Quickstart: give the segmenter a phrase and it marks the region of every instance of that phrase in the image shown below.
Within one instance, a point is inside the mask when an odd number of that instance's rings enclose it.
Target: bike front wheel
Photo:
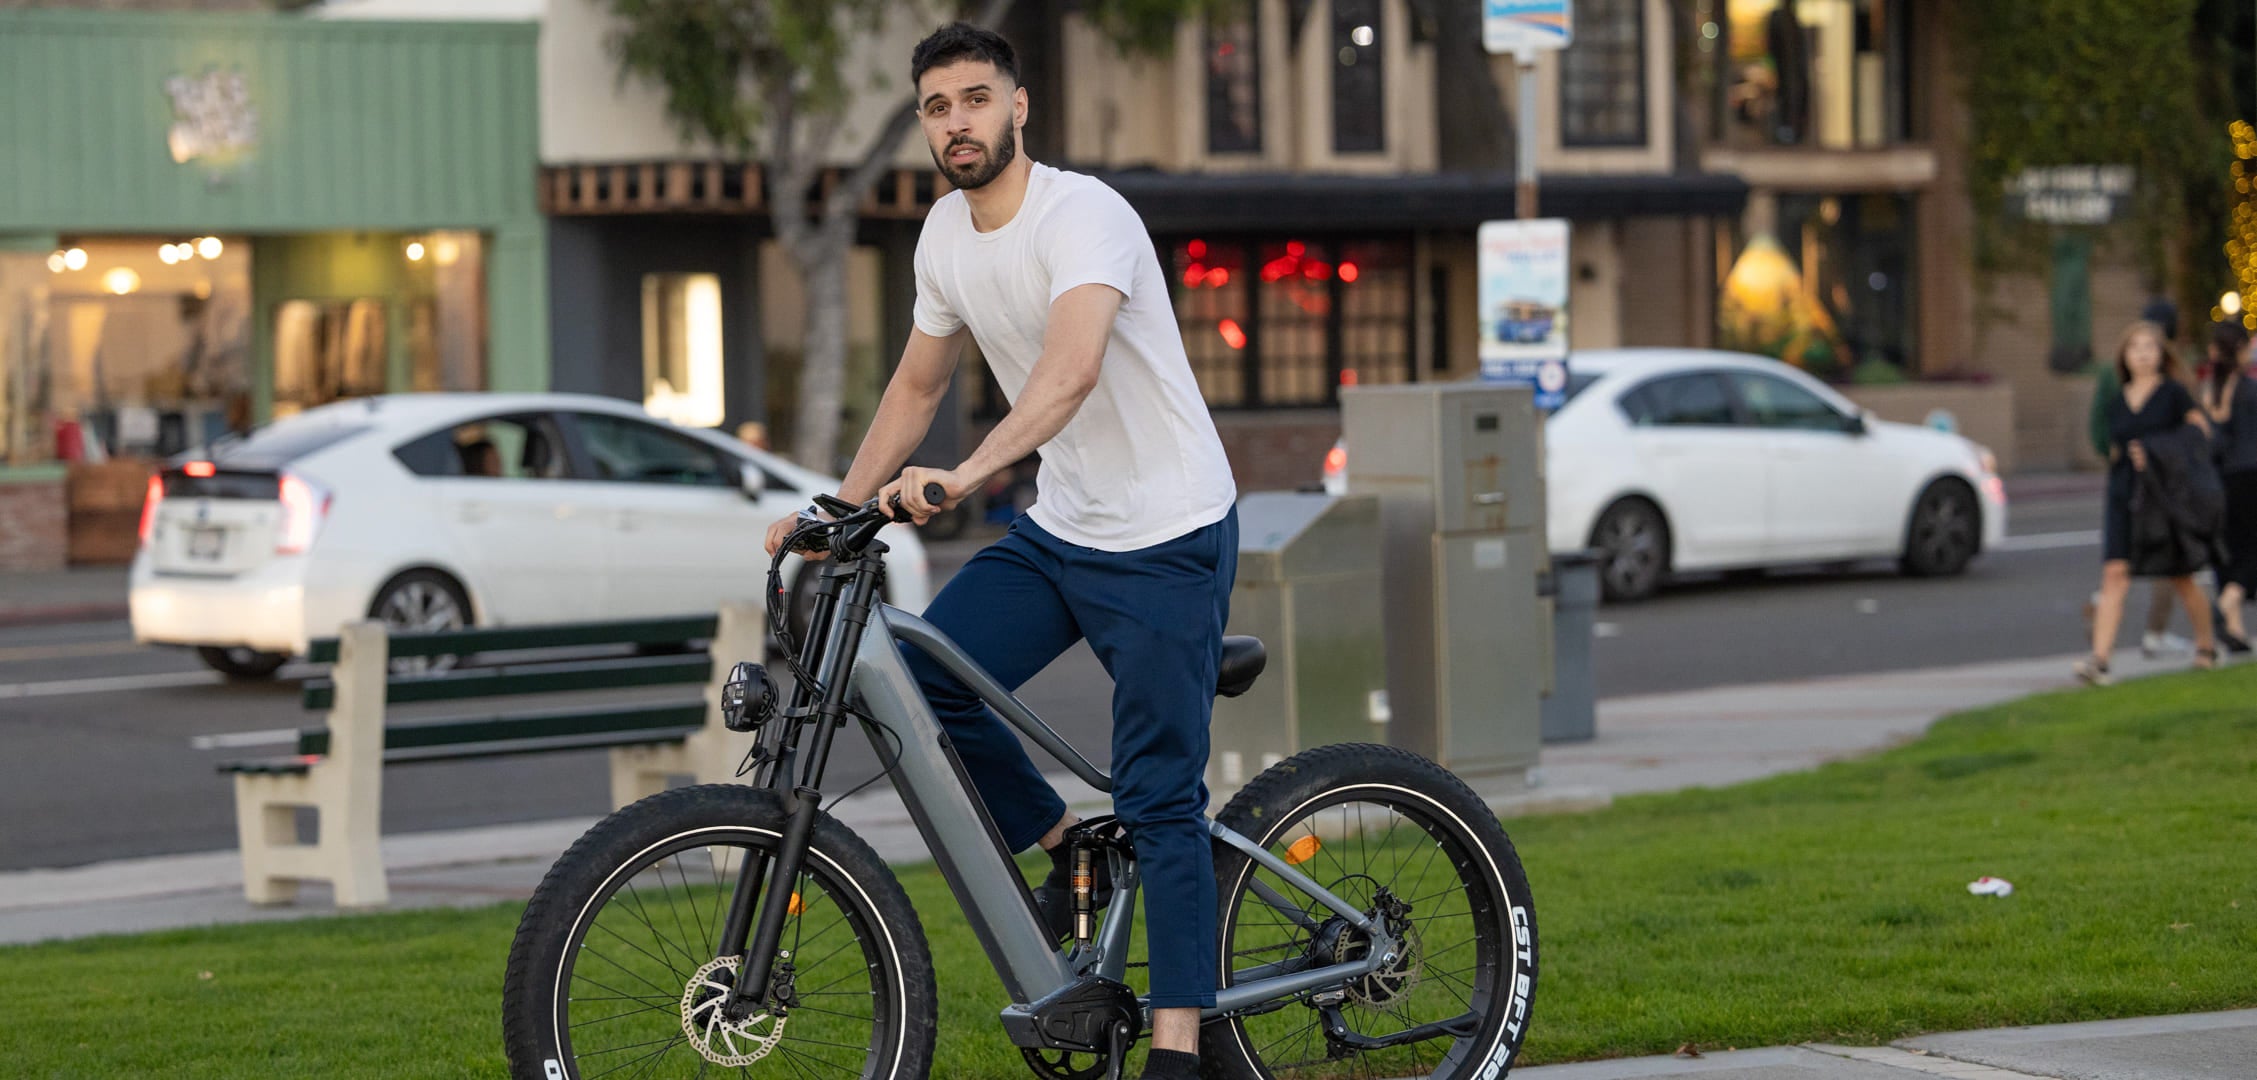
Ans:
[[[1511,842],[1486,804],[1457,777],[1419,755],[1381,745],[1343,744],[1313,748],[1266,770],[1233,798],[1217,817],[1386,929],[1396,948],[1375,971],[1348,984],[1278,1001],[1269,1010],[1209,1023],[1202,1034],[1202,1059],[1209,1080],[1306,1080],[1414,1076],[1453,1080],[1494,1080],[1509,1070],[1525,1036],[1536,976],[1536,933],[1528,885]],[[1369,958],[1374,940],[1301,888],[1233,848],[1217,844],[1221,984]]]
[[[923,1080],[930,1068],[938,1004],[928,946],[911,903],[883,862],[857,836],[827,815],[819,815],[778,947],[775,999],[746,1017],[730,1018],[719,1008],[738,967],[719,940],[737,877],[750,858],[775,856],[789,814],[773,792],[728,784],[673,789],[624,808],[590,830],[554,865],[527,905],[510,953],[504,988],[504,1040],[515,1080],[749,1076]]]

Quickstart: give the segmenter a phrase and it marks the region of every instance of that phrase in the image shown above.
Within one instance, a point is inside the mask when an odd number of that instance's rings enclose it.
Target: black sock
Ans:
[[[1154,1049],[1149,1052],[1142,1080],[1199,1080],[1199,1058],[1196,1054],[1170,1050]]]

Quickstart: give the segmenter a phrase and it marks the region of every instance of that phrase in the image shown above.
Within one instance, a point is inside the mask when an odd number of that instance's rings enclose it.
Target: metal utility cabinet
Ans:
[[[1269,651],[1268,670],[1245,695],[1215,701],[1207,782],[1217,806],[1269,765],[1304,748],[1336,742],[1386,742],[1385,715],[1386,672],[1382,639],[1380,506],[1377,498],[1263,491],[1240,499],[1240,545],[1228,632],[1260,636]]]
[[[1542,471],[1542,419],[1529,388],[1476,382],[1345,389],[1342,394],[1348,492],[1379,497],[1382,511],[1385,621],[1392,741],[1468,775],[1526,770],[1536,764],[1541,742],[1541,700],[1550,688],[1552,626],[1537,586],[1548,568]]]

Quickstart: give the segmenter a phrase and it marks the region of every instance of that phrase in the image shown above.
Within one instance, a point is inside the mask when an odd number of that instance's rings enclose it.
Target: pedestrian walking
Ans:
[[[2225,490],[2226,507],[2225,530],[2226,562],[2219,569],[2218,609],[2223,623],[2219,637],[2226,649],[2239,654],[2251,651],[2242,609],[2247,599],[2257,591],[2257,385],[2247,375],[2251,336],[2239,321],[2215,323],[2211,331],[2206,376],[2202,381],[2202,406],[2212,425],[2214,449]]]
[[[2195,647],[2192,641],[2171,631],[2170,624],[2175,595],[2167,579],[2157,579],[2150,582],[2140,647],[2142,655],[2151,659],[2166,654],[2190,653]],[[2096,376],[2088,417],[2089,438],[2096,454],[2105,459],[2111,455],[2110,406],[2120,395],[2122,384],[2113,365],[2104,365]],[[2178,318],[2176,305],[2166,298],[2154,297],[2142,310],[2141,319],[2161,328],[2167,351],[2176,347]],[[2100,602],[2100,593],[2096,590],[2088,599],[2084,609],[2085,618],[2090,629]]]
[[[2104,564],[2094,617],[2091,655],[2076,666],[2077,677],[2092,685],[2110,682],[2109,663],[2134,571],[2135,542],[2154,539],[2152,519],[2170,509],[2154,492],[2154,478],[2144,476],[2151,464],[2150,443],[2165,445],[2190,424],[2206,435],[2207,422],[2193,395],[2179,379],[2180,365],[2169,349],[2162,327],[2140,320],[2123,331],[2113,370],[2120,388],[2107,403],[2110,461],[2103,529]],[[2141,576],[2163,576],[2186,609],[2195,632],[2196,667],[2213,667],[2216,655],[2208,603],[2192,576],[2200,565],[2166,564],[2141,544]],[[2138,497],[2150,525],[2135,539],[2135,497],[2145,481],[2151,494]]]

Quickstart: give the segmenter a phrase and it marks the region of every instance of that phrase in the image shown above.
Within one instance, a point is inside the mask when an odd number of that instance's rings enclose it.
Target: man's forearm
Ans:
[[[897,382],[889,385],[837,495],[843,501],[859,504],[875,496],[881,487],[898,473],[910,454],[926,436],[947,387],[929,391]]]
[[[1039,364],[1034,376],[1007,415],[957,471],[981,482],[1019,461],[1056,437],[1077,411],[1097,384],[1094,364],[1086,369],[1060,369],[1044,379],[1045,372]]]

